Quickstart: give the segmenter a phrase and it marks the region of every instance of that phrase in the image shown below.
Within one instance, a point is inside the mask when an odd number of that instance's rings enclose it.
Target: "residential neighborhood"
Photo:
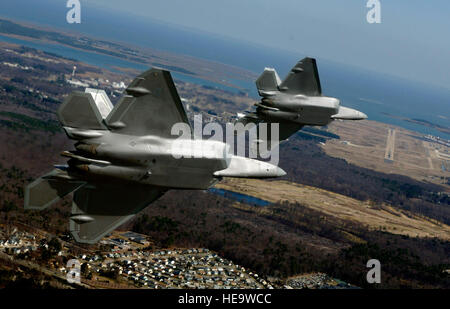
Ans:
[[[263,289],[286,288],[339,288],[348,287],[346,283],[332,279],[323,274],[312,274],[304,275],[298,278],[290,278],[286,283],[276,278],[265,278],[229,260],[206,248],[173,248],[152,250],[152,241],[145,235],[129,231],[116,231],[101,241],[95,248],[83,249],[71,242],[48,235],[42,231],[33,232],[21,230],[18,226],[0,227],[0,258],[17,262],[19,267],[31,266],[35,269],[46,270],[46,274],[52,274],[60,280],[66,278],[74,270],[68,267],[68,261],[78,260],[80,267],[80,286],[95,288],[135,288],[168,289],[176,288],[189,289]],[[80,251],[84,253],[73,254]]]

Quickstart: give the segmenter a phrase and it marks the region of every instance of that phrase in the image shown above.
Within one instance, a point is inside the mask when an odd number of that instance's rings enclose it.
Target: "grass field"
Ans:
[[[394,234],[407,235],[413,237],[436,237],[446,240],[450,240],[450,226],[432,220],[428,218],[418,216],[403,210],[400,210],[386,204],[375,204],[369,201],[362,202],[352,198],[317,188],[289,182],[285,181],[272,181],[241,179],[229,179],[218,184],[216,187],[254,196],[266,200],[273,202],[288,201],[291,203],[299,203],[312,209],[337,218],[357,222],[368,227],[369,229],[386,231]],[[264,212],[263,209],[257,211]]]

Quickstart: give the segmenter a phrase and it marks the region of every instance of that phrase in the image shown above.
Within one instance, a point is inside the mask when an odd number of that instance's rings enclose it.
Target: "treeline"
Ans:
[[[380,203],[388,203],[403,209],[416,213],[450,224],[450,200],[447,194],[437,194],[445,189],[434,184],[420,182],[405,176],[382,173],[347,163],[344,159],[330,157],[317,145],[317,141],[303,138],[302,134],[297,134],[291,138],[288,143],[282,144],[280,148],[280,165],[287,173],[284,179],[295,182],[321,188],[364,201],[371,200]]]
[[[6,126],[14,130],[23,130],[28,133],[31,130],[38,130],[47,131],[54,134],[54,133],[61,132],[61,127],[57,121],[53,120],[49,120],[45,121],[32,117],[25,115],[12,112],[0,112],[0,116],[4,116],[14,121],[4,120],[0,119],[0,126]]]

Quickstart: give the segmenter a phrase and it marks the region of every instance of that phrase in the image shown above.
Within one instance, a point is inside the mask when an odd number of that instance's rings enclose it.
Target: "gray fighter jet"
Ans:
[[[360,120],[368,118],[365,114],[359,111],[349,108],[340,105],[340,101],[336,98],[323,96],[317,67],[316,60],[312,58],[304,58],[297,63],[290,71],[282,82],[274,68],[266,68],[256,81],[256,85],[260,96],[262,97],[261,101],[255,104],[256,111],[243,114],[238,114],[238,122],[244,124],[253,123],[258,124],[262,122],[269,123],[279,123],[279,141],[283,141],[306,125],[317,126],[324,126],[337,119],[346,120]],[[257,142],[268,142],[268,150],[275,145],[270,145],[270,134],[265,141],[258,138]]]
[[[76,141],[74,150],[62,152],[62,156],[69,158],[66,165],[55,165],[55,169],[28,185],[25,190],[25,208],[42,210],[74,191],[69,228],[75,240],[82,243],[95,243],[108,233],[131,218],[170,189],[208,189],[223,177],[243,177],[260,178],[275,177],[286,175],[283,170],[269,163],[232,155],[229,145],[221,142],[209,140],[181,139],[171,134],[173,125],[182,123],[191,128],[170,73],[164,70],[154,68],[137,77],[128,87],[125,94],[114,107],[105,92],[101,90],[88,89],[84,92],[73,92],[58,109],[58,118],[68,137]],[[202,156],[192,156],[192,149],[201,149]],[[174,147],[176,141],[178,146]]]

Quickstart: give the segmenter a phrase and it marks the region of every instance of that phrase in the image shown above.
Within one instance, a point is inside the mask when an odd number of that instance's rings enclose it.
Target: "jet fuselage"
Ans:
[[[306,125],[326,125],[333,120],[331,117],[339,112],[340,103],[338,99],[330,97],[320,96],[316,96],[294,95],[282,93],[278,93],[274,95],[262,98],[261,103],[257,104],[257,114],[266,119],[270,119],[282,121],[288,121]]]
[[[215,184],[223,176],[246,177],[276,177],[285,174],[280,168],[264,162],[245,158],[236,158],[230,151],[230,147],[225,143],[213,140],[191,139],[171,139],[154,136],[134,136],[114,133],[110,131],[100,130],[83,130],[64,127],[70,138],[79,140],[73,152],[66,151],[61,154],[69,159],[67,173],[75,178],[90,181],[97,179],[124,181],[130,181],[142,184],[168,188],[187,189],[207,189]],[[87,133],[96,137],[80,139],[77,137]],[[242,172],[245,168],[251,172],[246,174]]]

